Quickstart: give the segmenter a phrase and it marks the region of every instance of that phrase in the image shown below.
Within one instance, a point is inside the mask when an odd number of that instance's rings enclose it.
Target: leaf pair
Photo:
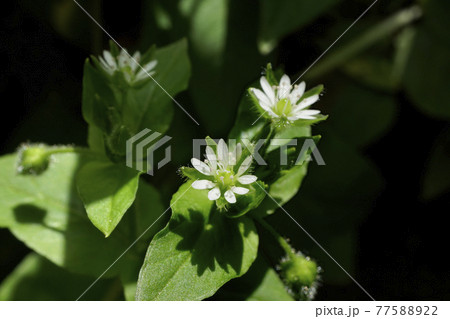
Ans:
[[[141,59],[147,61],[151,58],[157,61],[156,73],[145,82],[138,85],[129,85],[115,73],[110,75],[86,61],[84,70],[83,89],[83,115],[90,126],[89,131],[89,139],[92,150],[108,155],[109,159],[87,163],[77,175],[76,181],[79,193],[92,223],[108,237],[116,227],[134,201],[138,188],[140,172],[136,170],[125,167],[126,141],[134,135],[144,129],[148,129],[161,133],[167,132],[172,118],[173,108],[171,98],[179,92],[186,89],[190,72],[190,66],[187,54],[187,45],[185,39],[160,49],[150,49]],[[118,49],[113,46],[111,51],[113,56],[119,55]],[[95,65],[99,66],[98,60],[93,59]],[[144,160],[139,157],[136,161]]]
[[[190,65],[187,53],[187,44],[185,40],[181,40],[173,44],[159,49],[150,49],[149,53],[157,62],[154,75],[145,82],[138,86],[128,85],[97,69],[89,61],[85,62],[83,85],[83,116],[90,126],[90,141],[95,142],[90,144],[94,150],[105,153],[114,161],[123,158],[126,149],[125,144],[126,140],[144,129],[148,129],[162,133],[166,132],[170,125],[173,114],[172,98],[178,93],[187,88],[190,71]]]

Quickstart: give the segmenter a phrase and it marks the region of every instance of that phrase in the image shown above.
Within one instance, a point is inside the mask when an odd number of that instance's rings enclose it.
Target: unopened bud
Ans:
[[[300,299],[305,299],[309,300],[313,298],[316,290],[319,268],[316,263],[316,262],[300,254],[296,254],[288,257],[281,261],[280,266],[280,272],[284,281],[291,291]]]
[[[39,174],[46,170],[49,164],[49,158],[50,154],[45,144],[35,144],[33,145],[24,145],[19,149],[17,170],[21,174]]]

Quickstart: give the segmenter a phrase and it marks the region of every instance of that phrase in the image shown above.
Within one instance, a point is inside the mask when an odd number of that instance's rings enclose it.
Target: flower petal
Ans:
[[[223,163],[224,167],[226,167],[228,166],[229,158],[228,160],[229,152],[228,147],[223,139],[220,139],[217,146],[217,156],[219,161]]]
[[[217,157],[214,151],[210,146],[206,146],[206,156],[209,162],[212,169],[215,170],[217,167]]]
[[[298,111],[292,116],[288,118],[289,120],[294,121],[300,119],[316,119],[316,115],[320,114],[320,111],[318,110],[302,110]]]
[[[103,68],[108,74],[112,75],[114,72],[116,68],[111,66],[100,56],[99,55],[99,60]]]
[[[196,169],[201,173],[205,175],[212,175],[211,170],[211,169],[208,165],[201,161],[195,158],[193,158],[192,157],[191,162],[195,169]]]
[[[293,108],[293,112],[295,112],[299,110],[302,110],[311,105],[319,100],[319,95],[314,95],[304,99]]]
[[[279,87],[277,94],[278,99],[283,99],[289,96],[292,87],[291,86],[291,82],[289,76],[288,77],[285,73],[280,80]]]
[[[272,105],[276,103],[275,98],[275,94],[274,90],[270,85],[266,78],[264,76],[260,78],[260,84],[265,93],[269,100],[271,104]]]
[[[257,177],[253,175],[243,175],[238,178],[238,181],[242,184],[247,185],[245,184],[250,184],[256,181],[257,179]]]
[[[272,109],[272,105],[274,105],[274,103],[270,102],[268,97],[261,91],[258,89],[252,89],[252,91],[258,99],[259,103],[259,104],[265,111],[269,113],[271,117],[278,117],[274,112]]]
[[[289,97],[292,104],[295,105],[303,95],[305,91],[306,85],[304,81],[297,85],[296,85],[294,89],[291,92]]]
[[[154,60],[146,64],[143,68],[148,72],[149,72],[154,69],[157,64],[157,60]]]
[[[136,78],[143,79],[147,78],[155,73],[156,72],[152,71],[155,66],[156,66],[157,62],[155,59],[154,61],[152,61],[142,67],[140,67],[136,75]]]
[[[140,52],[138,51],[136,51],[134,55],[130,58],[130,66],[133,72],[134,73],[135,73],[139,65],[140,60],[141,56]]]
[[[211,181],[207,180],[197,180],[192,183],[192,188],[199,190],[207,189],[211,189],[211,188],[215,187],[216,184]]]
[[[320,111],[318,110],[314,110],[310,109],[312,110],[302,110],[301,113],[303,115],[316,115],[320,113]]]
[[[110,52],[105,50],[103,53],[105,59],[109,66],[110,65],[114,70],[117,66],[117,64],[114,58]]]
[[[237,176],[241,176],[243,174],[248,170],[251,165],[252,161],[252,157],[250,154],[242,163],[239,168],[237,174]]]
[[[281,77],[279,85],[282,86],[291,86],[291,82],[289,76],[285,74]]]
[[[312,116],[299,114],[299,115],[294,116],[287,118],[291,121],[295,121],[301,119],[310,120],[314,120],[317,118],[314,116]]]
[[[234,186],[230,189],[236,194],[243,195],[248,193],[249,191],[249,189],[242,187],[236,187]]]
[[[234,193],[230,190],[227,190],[224,195],[225,199],[230,203],[232,203],[230,204],[236,203],[236,197]]]
[[[217,200],[221,195],[220,189],[217,187],[214,188],[208,192],[208,196],[209,200]]]
[[[266,110],[271,107],[272,104],[270,100],[265,93],[258,89],[252,88],[252,93],[257,97],[258,101],[262,108]]]

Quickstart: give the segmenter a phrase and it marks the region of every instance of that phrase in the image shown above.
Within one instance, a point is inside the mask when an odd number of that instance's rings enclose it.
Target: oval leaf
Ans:
[[[207,199],[206,191],[191,189],[191,183],[185,183],[174,196],[171,203],[173,214],[169,223],[161,232],[156,235],[149,247],[139,278],[136,296],[136,300],[200,300],[211,296],[224,284],[231,279],[243,275],[249,268],[257,256],[258,238],[255,227],[252,221],[246,217],[231,219],[224,216],[216,210],[214,202]]]

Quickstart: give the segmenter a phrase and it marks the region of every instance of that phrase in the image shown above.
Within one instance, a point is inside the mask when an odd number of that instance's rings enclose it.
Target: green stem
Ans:
[[[422,14],[421,8],[415,4],[414,6],[404,9],[385,20],[361,35],[354,40],[350,42],[345,46],[335,51],[335,53],[324,59],[309,71],[307,75],[308,79],[316,78],[334,69],[354,56],[360,53],[375,43],[393,34],[397,30],[410,24],[420,17]]]
[[[92,157],[90,158],[98,159],[100,160],[105,158],[104,155],[94,152],[88,148],[79,147],[73,146],[63,146],[59,147],[55,146],[57,147],[50,147],[50,148],[46,150],[46,156],[50,156],[56,154],[65,154],[69,153],[76,154],[82,154]]]
[[[71,146],[65,146],[61,147],[56,147],[48,149],[46,152],[47,155],[51,155],[61,153],[70,153],[87,154],[91,155],[93,154],[92,151],[86,148]]]
[[[404,71],[405,71],[411,50],[411,49],[415,35],[415,29],[412,27],[406,27],[398,36],[396,40],[396,49],[394,59],[392,74],[392,81],[394,85],[398,87],[401,83]]]
[[[271,124],[270,129],[270,131],[268,135],[265,140],[264,144],[262,147],[260,152],[262,157],[265,158],[267,154],[267,150],[271,143],[271,141],[275,134],[275,130],[273,126]]]
[[[277,242],[289,257],[294,257],[295,253],[292,248],[286,240],[268,223],[265,220],[261,218],[256,218],[257,222],[267,230]]]

